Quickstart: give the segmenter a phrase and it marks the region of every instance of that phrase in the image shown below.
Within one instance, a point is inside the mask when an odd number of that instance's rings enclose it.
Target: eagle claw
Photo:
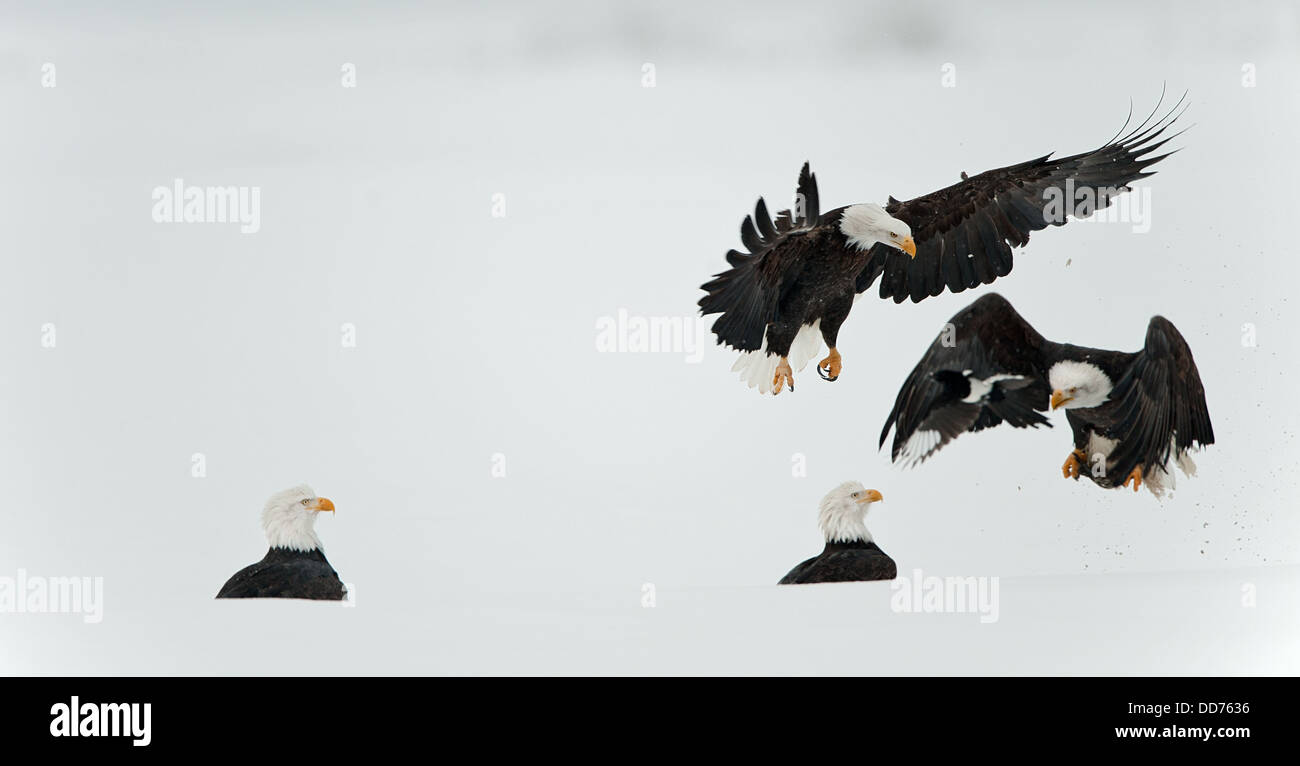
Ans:
[[[842,370],[841,356],[835,348],[831,348],[829,355],[818,363],[817,372],[822,379],[831,382],[837,380]]]
[[[781,392],[783,385],[787,385],[790,391],[794,392],[794,382],[793,371],[789,365],[787,359],[783,357],[777,366],[773,380],[773,395],[777,395]]]
[[[1142,466],[1135,467],[1125,479],[1122,486],[1127,487],[1131,480],[1133,483],[1133,488],[1134,492],[1139,492],[1142,483],[1143,475]]]
[[[1065,462],[1062,467],[1063,477],[1068,479],[1072,478],[1076,480],[1080,477],[1081,460],[1086,460],[1086,454],[1077,449],[1072,451]]]

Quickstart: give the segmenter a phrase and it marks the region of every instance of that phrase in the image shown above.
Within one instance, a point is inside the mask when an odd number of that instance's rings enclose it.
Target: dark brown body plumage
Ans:
[[[780,580],[778,584],[805,584],[833,582],[891,580],[897,577],[897,567],[895,562],[873,542],[855,541],[846,543],[826,543],[823,553],[799,564]]]
[[[261,561],[244,568],[231,577],[218,593],[217,598],[294,598],[318,600],[343,600],[347,590],[321,550],[301,551],[272,547]]]
[[[768,352],[786,357],[796,336],[803,327],[819,321],[822,337],[828,347],[836,347],[839,329],[850,313],[857,293],[856,280],[869,259],[869,252],[852,247],[837,227],[820,227],[799,236],[798,246],[806,249],[805,262],[800,277],[783,295],[767,330]],[[826,216],[837,221],[842,209]]]

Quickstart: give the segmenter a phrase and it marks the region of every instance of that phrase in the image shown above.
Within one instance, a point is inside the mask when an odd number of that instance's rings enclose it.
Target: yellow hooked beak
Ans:
[[[1068,402],[1073,400],[1074,397],[1070,396],[1059,390],[1054,390],[1051,396],[1050,403],[1051,409],[1055,410]]]
[[[915,243],[913,237],[908,236],[899,244],[899,248],[909,255],[909,256],[914,258],[917,252]]]
[[[307,506],[312,510],[318,512],[323,512],[327,511],[333,513],[335,512],[335,507],[331,500],[327,498],[317,498],[314,504]]]
[[[876,490],[872,489],[866,491],[862,497],[857,500],[859,504],[871,502],[878,502],[883,500],[882,494]]]

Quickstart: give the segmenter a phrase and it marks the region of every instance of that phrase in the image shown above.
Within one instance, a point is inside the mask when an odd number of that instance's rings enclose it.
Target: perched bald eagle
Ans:
[[[1144,484],[1158,497],[1173,486],[1173,464],[1190,476],[1196,472],[1189,451],[1215,443],[1204,391],[1189,345],[1171,322],[1157,315],[1149,321],[1143,350],[1131,353],[1103,350],[1047,341],[1001,296],[995,293],[983,296],[953,317],[903,384],[879,438],[882,447],[892,426],[895,432],[891,453],[893,461],[921,462],[963,432],[982,430],[1005,422],[1017,428],[1051,425],[1041,412],[1063,408],[1074,435],[1074,447],[1061,470],[1066,478],[1088,477],[1101,487],[1129,486],[1136,491]]]
[[[1171,153],[1148,156],[1174,137],[1157,140],[1181,113],[1182,99],[1160,119],[1152,122],[1160,104],[1140,126],[1092,151],[1053,160],[1050,155],[968,177],[946,188],[902,203],[891,196],[884,207],[872,203],[849,205],[821,214],[816,179],[806,163],[800,174],[793,209],[779,212],[774,223],[762,198],[741,227],[741,238],[748,252],[731,251],[725,256],[731,268],[701,286],[707,294],[698,302],[703,315],[721,314],[711,327],[719,342],[743,353],[733,368],[750,387],[776,394],[785,386],[794,391],[794,373],[818,355],[823,341],[830,353],[818,363],[818,375],[832,382],[841,374],[842,360],[836,345],[838,332],[858,296],[880,278],[880,297],[917,302],[945,291],[960,292],[1009,274],[1013,266],[1012,248],[1026,245],[1031,232],[1107,207],[1112,197],[1129,190],[1128,183],[1155,173],[1145,169]]]
[[[335,512],[334,504],[327,498],[317,497],[309,486],[303,485],[274,494],[267,502],[263,511],[263,525],[271,547],[261,561],[244,568],[231,577],[218,593],[217,598],[295,598],[321,600],[344,600],[346,589],[335,571],[326,559],[314,529],[315,517],[321,512]]]
[[[825,546],[821,554],[799,564],[780,580],[778,584],[799,584],[829,582],[884,580],[894,579],[897,575],[896,563],[876,545],[864,522],[869,505],[884,499],[878,491],[864,488],[862,484],[851,481],[839,485],[823,498],[820,505],[819,521],[825,540]]]

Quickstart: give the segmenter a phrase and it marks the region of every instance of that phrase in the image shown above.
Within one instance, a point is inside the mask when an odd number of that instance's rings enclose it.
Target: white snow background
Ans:
[[[0,25],[0,575],[104,577],[103,623],[60,614],[0,614],[0,674],[806,673],[1300,673],[1300,517],[1297,513],[1297,168],[1300,162],[1300,12],[1293,3],[622,3],[457,4],[236,2],[186,10],[162,2],[5,4]],[[1035,234],[1010,275],[993,284],[1049,339],[1136,350],[1153,313],[1173,320],[1194,348],[1219,443],[1197,456],[1201,472],[1165,501],[1060,478],[1071,436],[1060,412],[1052,429],[967,434],[917,470],[895,469],[875,443],[899,385],[948,317],[990,288],[900,305],[863,299],[840,333],[845,374],[832,386],[806,368],[791,395],[762,399],[728,373],[734,355],[711,346],[697,365],[677,353],[597,353],[596,324],[603,315],[688,316],[758,196],[784,204],[805,159],[819,176],[823,208],[927,193],[990,167],[1093,148],[1154,104],[1163,83],[1192,99],[1180,147],[1151,180],[1152,228],[1082,222]],[[973,614],[894,613],[888,583],[775,588],[789,567],[820,550],[816,501],[847,478],[884,492],[867,523],[904,574],[1001,577],[1000,620],[986,626]],[[268,494],[306,480],[339,508],[316,525],[332,563],[357,592],[356,607],[292,602],[219,602],[211,598],[229,575],[266,552],[258,515]],[[193,185],[261,187],[261,232],[241,235],[234,224],[154,224],[151,191],[178,178]],[[343,63],[356,64],[357,88],[340,87]],[[357,347],[340,347],[342,324],[357,326]],[[40,87],[44,63],[57,66],[57,88]],[[207,477],[191,477],[192,454],[206,455]],[[41,347],[44,324],[57,327],[57,348]],[[505,194],[506,217],[492,218],[493,194]],[[642,87],[643,63],[655,65],[655,88]],[[794,454],[806,456],[807,477],[792,476]]]

